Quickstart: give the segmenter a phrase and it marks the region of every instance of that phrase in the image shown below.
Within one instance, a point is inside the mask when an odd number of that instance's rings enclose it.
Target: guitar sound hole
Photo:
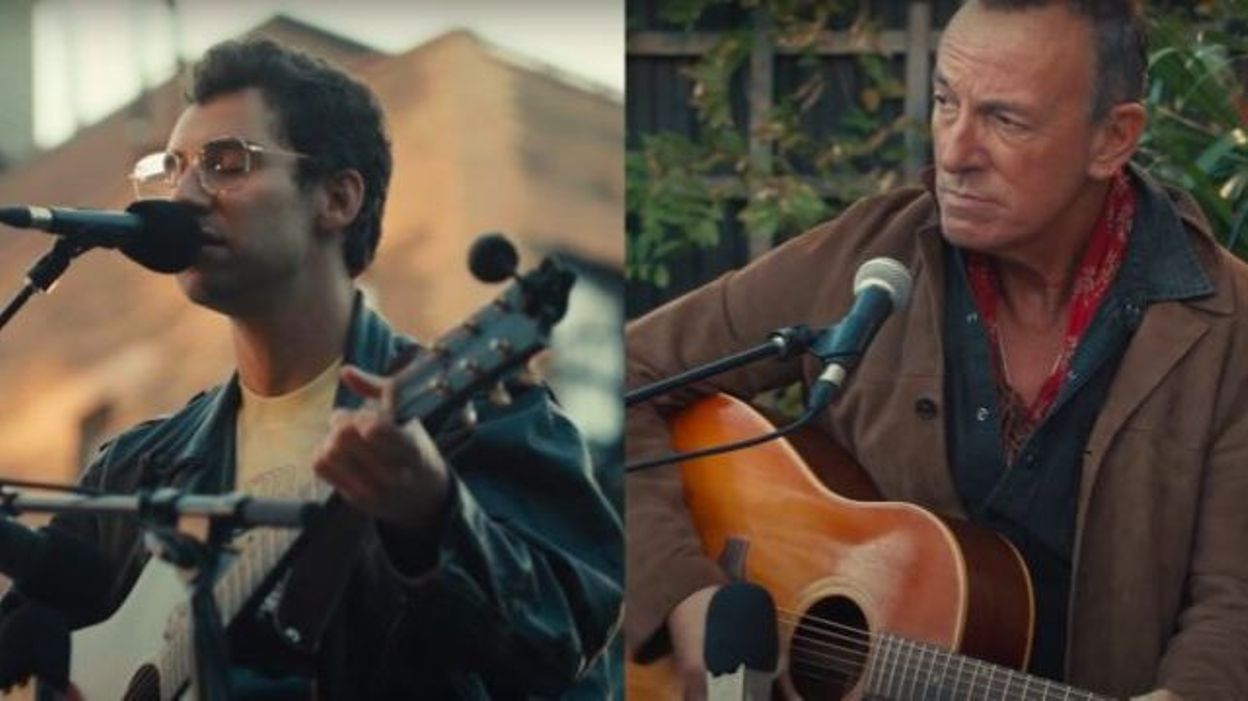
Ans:
[[[804,612],[790,642],[790,671],[796,690],[803,699],[841,699],[852,689],[860,677],[869,650],[867,624],[861,609],[847,597],[836,596],[820,600]]]
[[[144,664],[134,674],[123,697],[124,701],[160,701],[160,683],[158,670],[151,664]]]

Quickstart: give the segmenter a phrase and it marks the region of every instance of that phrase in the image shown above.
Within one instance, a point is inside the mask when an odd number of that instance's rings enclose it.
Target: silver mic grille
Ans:
[[[894,312],[904,309],[909,302],[912,286],[912,276],[906,267],[897,260],[886,257],[877,257],[864,262],[858,269],[855,275],[853,289],[855,296],[868,287],[878,287],[886,290],[891,298]]]

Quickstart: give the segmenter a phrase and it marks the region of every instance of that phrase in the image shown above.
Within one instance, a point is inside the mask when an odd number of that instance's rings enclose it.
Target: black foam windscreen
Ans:
[[[742,666],[748,669],[763,671],[775,670],[778,660],[778,638],[775,605],[770,595],[764,588],[745,582],[734,582],[723,587],[712,596],[708,610],[704,644],[704,658],[707,670],[713,675],[730,674]]]
[[[125,255],[146,268],[163,273],[175,273],[184,270],[192,265],[203,242],[203,234],[196,211],[187,205],[167,200],[139,200],[127,207],[126,211],[141,218],[144,225],[135,237],[119,249]]]
[[[505,236],[500,233],[495,232],[479,235],[469,249],[469,268],[475,277],[484,282],[499,282],[513,275],[518,265],[518,255],[515,248]]]

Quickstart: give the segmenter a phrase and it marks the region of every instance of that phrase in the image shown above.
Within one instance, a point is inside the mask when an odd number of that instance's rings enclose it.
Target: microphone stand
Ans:
[[[57,239],[52,248],[34,263],[28,271],[25,282],[21,289],[7,304],[0,313],[0,328],[4,327],[36,291],[47,292],[68,267],[72,260],[90,247],[67,237],[62,237]]]
[[[642,387],[625,395],[626,407],[708,377],[770,357],[785,359],[801,352],[808,352],[820,359],[825,369],[812,389],[805,411],[798,419],[776,430],[751,438],[689,452],[667,454],[625,465],[626,474],[677,462],[739,450],[782,437],[804,426],[839,397],[839,388],[849,370],[856,364],[862,353],[862,348],[838,350],[837,325],[816,332],[803,325],[785,327],[771,333],[766,342],[736,354],[701,365],[679,374]]]
[[[155,555],[191,574],[188,584],[193,635],[194,673],[193,684],[200,701],[226,701],[230,699],[228,644],[213,590],[222,561],[221,555],[236,528],[262,526],[294,528],[307,526],[321,515],[321,506],[314,502],[255,498],[239,493],[211,496],[186,494],[171,487],[125,495],[111,494],[89,495],[25,496],[0,486],[0,510],[11,516],[26,512],[92,514],[135,514],[148,530],[144,541]],[[177,530],[176,524],[181,515],[209,518],[208,536],[204,542]]]
[[[58,279],[67,269],[74,258],[86,251],[98,247],[116,247],[124,245],[125,238],[103,228],[86,228],[76,236],[64,236],[58,237],[52,248],[35,262],[27,272],[26,281],[22,287],[0,312],[0,329],[2,329],[36,291],[48,292]]]
[[[149,523],[145,541],[152,553],[190,575],[186,584],[189,596],[192,626],[192,647],[194,658],[192,683],[199,701],[227,701],[231,698],[229,678],[229,654],[225,631],[212,589],[221,566],[221,552],[228,543],[232,529],[225,520],[213,519],[210,524],[206,541],[201,542],[194,537],[176,530],[171,523],[160,525]]]
[[[782,328],[772,332],[767,341],[739,353],[701,365],[679,374],[639,388],[625,395],[625,406],[631,406],[689,384],[766,358],[787,359],[809,347],[820,335],[802,324]]]

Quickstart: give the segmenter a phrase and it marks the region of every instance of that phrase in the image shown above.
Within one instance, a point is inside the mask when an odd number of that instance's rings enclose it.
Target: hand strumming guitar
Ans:
[[[696,591],[676,605],[668,616],[667,625],[673,649],[673,658],[680,678],[683,691],[683,698],[689,701],[705,699],[707,694],[704,645],[707,615],[711,600],[720,587],[710,586]]]

